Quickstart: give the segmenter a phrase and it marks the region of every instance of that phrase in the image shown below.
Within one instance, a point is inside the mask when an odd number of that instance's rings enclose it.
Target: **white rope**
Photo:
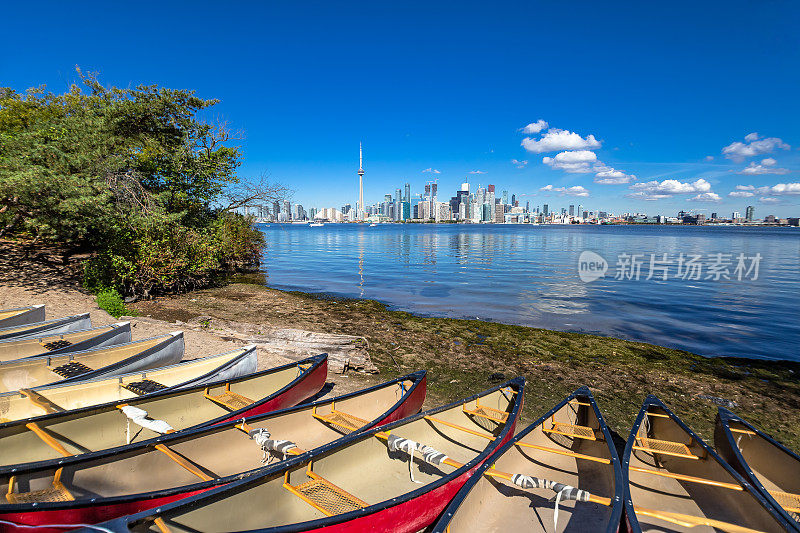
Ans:
[[[120,408],[129,420],[140,426],[161,434],[164,434],[174,429],[165,421],[152,419],[148,417],[147,411],[134,406],[127,405]]]
[[[537,488],[549,489],[554,491],[557,495],[549,501],[555,500],[554,515],[554,532],[557,528],[559,506],[562,499],[580,501],[589,501],[590,493],[586,491],[561,483],[553,481],[520,474],[514,474],[511,479],[512,483],[524,489]]]
[[[38,529],[49,528],[59,528],[66,529],[87,528],[106,533],[114,533],[112,530],[98,526],[89,524],[82,524],[78,523],[74,524],[52,524],[34,525],[20,524],[0,519],[0,523],[18,528]]]
[[[294,442],[288,440],[270,439],[271,433],[265,428],[252,429],[248,434],[261,448],[263,452],[262,463],[269,464],[269,456],[268,452],[274,451],[283,454],[283,460],[286,460],[288,452],[298,447]]]
[[[415,441],[390,434],[387,440],[387,446],[390,451],[402,451],[409,454],[409,473],[412,482],[422,484],[423,482],[415,480],[412,467],[415,452],[419,451],[424,461],[430,464],[437,465],[441,465],[449,456],[431,447]]]

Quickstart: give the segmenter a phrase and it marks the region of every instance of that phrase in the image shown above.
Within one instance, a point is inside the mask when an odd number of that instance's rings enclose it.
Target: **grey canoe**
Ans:
[[[23,338],[37,335],[67,333],[75,331],[89,329],[92,327],[89,313],[37,322],[23,325],[0,328],[0,340],[15,338]]]
[[[255,372],[257,365],[256,346],[251,345],[224,353],[183,362],[152,370],[148,370],[117,376],[81,381],[74,383],[49,385],[0,395],[0,421],[5,422],[30,419],[44,415],[91,407],[111,402],[124,402],[157,392],[204,384],[219,380],[229,380]]]
[[[0,393],[10,392],[25,388],[31,388],[58,382],[65,383],[123,374],[140,370],[159,367],[179,362],[183,356],[184,351],[183,332],[174,332],[169,334],[116,346],[52,356],[48,355],[0,363]]]
[[[26,307],[7,309],[0,310],[0,328],[4,328],[24,325],[37,322],[41,322],[45,320],[45,306],[43,304]]]
[[[119,322],[112,325],[77,331],[69,333],[45,334],[28,337],[0,340],[0,362],[45,355],[54,355],[88,350],[103,347],[108,347],[131,342],[131,328],[129,322]]]

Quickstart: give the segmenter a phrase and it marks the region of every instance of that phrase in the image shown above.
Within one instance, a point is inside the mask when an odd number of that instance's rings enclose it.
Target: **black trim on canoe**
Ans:
[[[624,507],[623,500],[626,483],[623,477],[619,459],[609,430],[589,388],[582,386],[569,395],[537,420],[518,433],[508,442],[496,452],[495,458],[499,458],[519,441],[545,422],[549,418],[562,408],[572,399],[585,399],[590,403],[598,421],[611,456],[611,463],[614,469],[615,485],[612,510],[606,533],[615,533],[619,530]],[[481,479],[485,471],[492,467],[495,460],[486,462],[479,468],[459,491],[434,525],[431,533],[444,533],[453,517],[472,489]]]
[[[488,443],[485,449],[462,467],[439,479],[400,496],[356,510],[329,517],[280,526],[249,531],[262,531],[272,533],[291,533],[318,529],[339,524],[373,514],[417,498],[446,484],[463,475],[484,461],[488,461],[511,430],[511,421],[517,421],[523,402],[525,379],[518,377],[464,399],[407,417],[401,420],[359,433],[355,433],[276,465],[266,467],[246,478],[215,489],[146,511],[95,525],[115,531],[129,531],[128,524],[166,513],[182,506],[190,510],[225,499],[230,493],[239,493],[259,484],[285,470],[306,463],[310,460],[333,453],[350,445],[355,441],[372,438],[378,432],[387,431],[437,413],[454,408],[503,388],[513,388],[516,393],[513,404],[505,425],[492,442]],[[87,533],[92,529],[85,529]]]
[[[644,402],[634,423],[626,444],[622,460],[622,466],[626,489],[625,500],[625,508],[629,526],[632,533],[641,533],[642,530],[635,512],[630,492],[629,469],[630,457],[637,432],[649,407],[653,406],[661,409],[684,431],[697,443],[704,449],[708,456],[716,459],[721,466],[774,517],[778,524],[789,530],[789,525],[785,521],[761,494],[757,491],[721,457],[696,434],[656,396],[648,395]]]
[[[16,340],[20,340],[36,336],[58,328],[77,324],[74,328],[68,327],[64,333],[91,328],[91,321],[89,313],[76,315],[39,322],[6,327],[0,329],[0,340],[12,339]],[[9,330],[18,330],[22,328],[30,328],[23,331],[15,332],[9,332]],[[80,324],[85,321],[85,325]]]
[[[150,500],[169,496],[178,493],[202,490],[219,485],[223,485],[249,477],[264,470],[264,466],[212,480],[155,491],[102,498],[95,498],[61,502],[38,502],[34,504],[16,504],[0,503],[0,514],[53,510],[63,511],[100,505],[115,505],[132,501]],[[234,425],[240,424],[242,419],[224,424],[212,426],[194,427],[124,446],[90,453],[85,455],[52,460],[51,464],[35,463],[35,467],[25,469],[26,474],[66,467],[74,467],[76,463],[88,463],[103,464],[135,455],[138,450],[145,448],[154,448],[157,444],[174,445],[210,434],[230,429]],[[331,398],[285,408],[245,419],[249,422],[254,422],[344,400],[373,392],[400,382],[409,381],[413,382],[404,395],[389,408],[374,418],[370,423],[381,420],[394,411],[408,399],[424,380],[427,371],[421,370],[370,387]],[[328,445],[332,445],[352,435],[361,433],[360,429],[333,441]],[[302,457],[315,449],[296,457]],[[271,467],[282,465],[277,463]]]
[[[84,413],[94,410],[101,410],[123,403],[135,406],[142,403],[167,397],[194,392],[214,385],[229,383],[233,384],[245,380],[305,364],[312,364],[309,368],[303,371],[289,383],[277,391],[239,410],[226,413],[218,417],[185,429],[206,427],[217,424],[236,415],[241,412],[250,410],[257,406],[267,402],[289,390],[313,373],[318,367],[326,362],[328,354],[320,354],[309,358],[259,372],[231,379],[224,379],[186,388],[165,390],[124,401],[119,400],[102,404],[63,412],[47,414],[35,417],[0,424],[0,430],[15,424],[23,426],[32,421],[37,422],[41,420],[60,417],[81,418]],[[57,467],[74,457],[84,457],[84,453],[79,455],[46,460],[0,466],[0,476],[12,475],[19,471],[29,471],[43,467]],[[119,451],[121,447],[117,446],[108,449]]]
[[[41,335],[32,336],[34,338],[55,336],[89,332],[95,330],[110,328],[109,330],[94,336],[67,346],[47,351],[40,354],[23,357],[18,359],[28,359],[88,351],[96,349],[109,348],[132,342],[131,337],[131,327],[129,321],[115,323],[110,325],[71,331],[67,333],[47,334],[46,332]],[[13,338],[0,340],[0,349],[15,342],[26,341],[32,340],[30,336],[23,338]],[[127,331],[127,340],[99,346],[101,343],[119,336],[124,336]]]
[[[719,453],[738,472],[747,479],[750,483],[775,509],[787,521],[793,526],[795,531],[800,532],[800,525],[772,496],[759,480],[744,458],[729,427],[730,422],[740,423],[775,447],[777,451],[785,453],[791,459],[800,464],[800,457],[782,444],[725,408],[719,406],[715,427],[714,444]]]

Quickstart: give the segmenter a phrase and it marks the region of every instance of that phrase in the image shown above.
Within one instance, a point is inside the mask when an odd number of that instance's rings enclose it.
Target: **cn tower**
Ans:
[[[365,212],[364,206],[363,189],[363,177],[364,173],[363,166],[363,154],[362,143],[360,143],[359,148],[359,168],[358,172],[359,178],[359,192],[358,209],[357,214],[359,220],[363,220]]]

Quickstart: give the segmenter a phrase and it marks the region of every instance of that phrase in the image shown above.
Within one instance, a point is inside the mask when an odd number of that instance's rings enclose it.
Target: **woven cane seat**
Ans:
[[[53,372],[64,378],[69,378],[82,375],[93,371],[93,369],[82,363],[77,361],[72,361],[68,363],[51,369]]]

